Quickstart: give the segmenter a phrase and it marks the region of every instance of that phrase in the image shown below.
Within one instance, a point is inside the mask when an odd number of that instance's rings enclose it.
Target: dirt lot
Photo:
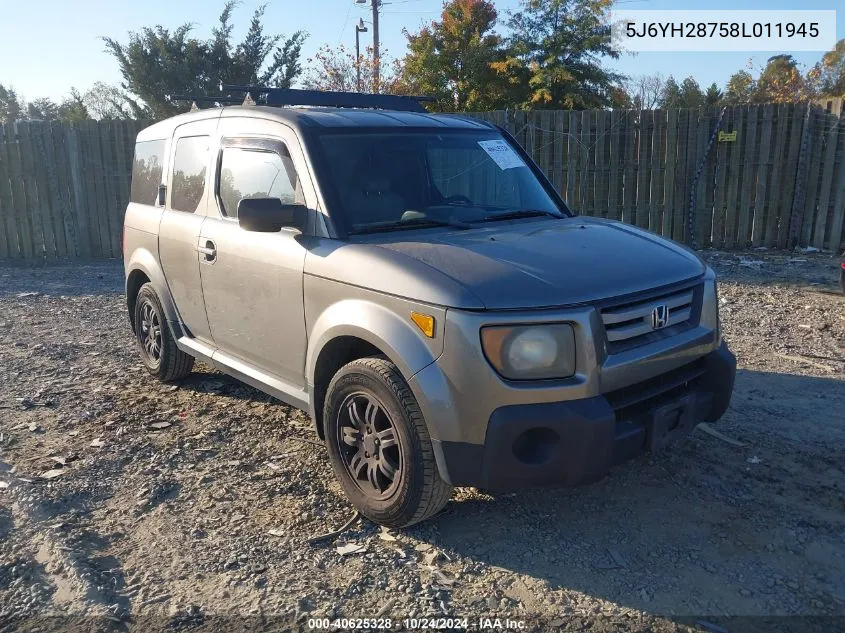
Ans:
[[[686,441],[656,456],[645,456],[619,468],[602,481],[586,487],[491,497],[471,489],[460,489],[441,516],[404,532],[387,533],[361,520],[335,541],[309,545],[307,539],[342,525],[352,513],[333,478],[322,446],[293,439],[313,437],[308,417],[201,365],[178,387],[153,383],[138,363],[125,313],[120,264],[26,268],[0,265],[0,631],[61,628],[74,621],[88,628],[143,631],[205,627],[281,630],[314,617],[414,616],[444,614],[465,618],[472,629],[479,616],[507,616],[538,630],[676,630],[688,624],[706,630],[831,630],[845,624],[845,301],[835,293],[836,261],[829,255],[749,253],[706,255],[720,274],[724,329],[741,365],[731,410],[715,428],[721,437],[698,430]],[[759,616],[827,616],[819,618],[763,618]]]

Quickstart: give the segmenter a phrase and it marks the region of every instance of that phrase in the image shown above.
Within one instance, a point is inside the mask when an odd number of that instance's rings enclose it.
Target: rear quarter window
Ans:
[[[162,181],[163,166],[162,162],[165,148],[165,140],[157,140],[145,141],[136,143],[132,171],[130,201],[139,204],[152,205],[156,203],[158,188]]]
[[[171,200],[171,209],[192,213],[196,211],[205,190],[209,140],[208,136],[181,137],[177,142],[174,158]]]

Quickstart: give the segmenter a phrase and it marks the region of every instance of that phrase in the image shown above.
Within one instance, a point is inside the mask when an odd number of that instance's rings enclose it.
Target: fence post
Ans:
[[[787,244],[788,249],[793,249],[798,241],[800,228],[802,224],[806,192],[806,183],[809,173],[808,149],[811,133],[810,127],[812,104],[808,102],[803,120],[800,146],[795,178],[795,185],[791,207],[789,237]]]
[[[79,251],[79,255],[83,258],[91,258],[91,248],[88,223],[88,207],[83,172],[80,159],[80,147],[77,128],[73,126],[67,129],[67,157],[71,181],[71,186],[76,220]]]
[[[831,190],[833,186],[833,175],[836,158],[839,123],[838,117],[827,113],[822,113],[821,119],[822,123],[822,133],[824,153],[822,171],[818,194],[818,204],[816,210],[815,228],[813,234],[813,246],[821,250],[825,244],[825,236],[828,220],[828,215],[831,198]]]

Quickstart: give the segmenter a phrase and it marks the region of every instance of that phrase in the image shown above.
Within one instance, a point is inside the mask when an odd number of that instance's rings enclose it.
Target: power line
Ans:
[[[343,35],[351,14],[351,10],[354,5],[350,3],[347,11],[346,15],[340,34],[338,38],[338,45],[342,44]]]

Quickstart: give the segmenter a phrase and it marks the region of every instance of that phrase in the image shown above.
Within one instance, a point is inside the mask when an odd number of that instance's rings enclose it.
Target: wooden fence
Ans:
[[[751,247],[791,248],[796,245],[837,250],[845,248],[845,120],[817,105],[771,105],[755,107],[701,110],[492,112],[475,115],[506,127],[531,154],[574,209],[584,214],[619,219],[698,247],[740,248]],[[145,124],[128,121],[73,124],[21,123],[0,125],[0,258],[35,259],[120,257],[122,216],[128,200],[134,136]]]
[[[491,112],[477,115],[507,128],[528,151],[573,208],[584,214],[621,220],[698,247],[738,248],[763,246],[784,249],[797,245],[838,250],[845,248],[845,120],[817,106],[787,104],[734,108],[656,110],[652,111]]]
[[[146,124],[132,121],[89,122],[74,125],[20,122],[0,126],[0,258],[27,259],[84,258],[121,257],[122,217],[128,201],[135,136]]]

